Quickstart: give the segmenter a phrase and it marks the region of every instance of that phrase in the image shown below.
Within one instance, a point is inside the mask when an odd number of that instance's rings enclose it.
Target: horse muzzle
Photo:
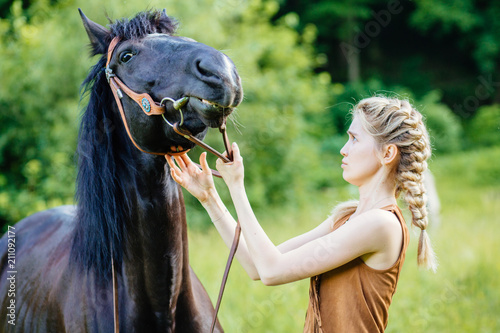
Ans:
[[[186,107],[187,111],[195,112],[199,117],[202,122],[207,126],[212,128],[216,128],[220,127],[225,120],[233,111],[235,107],[223,106],[215,102],[204,99],[193,97],[191,97],[187,103]]]

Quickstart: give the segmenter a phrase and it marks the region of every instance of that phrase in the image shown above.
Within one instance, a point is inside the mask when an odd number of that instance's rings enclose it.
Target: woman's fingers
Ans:
[[[204,152],[200,155],[200,164],[204,173],[211,174],[211,171],[207,161],[207,154],[208,153]]]
[[[177,164],[181,170],[185,170],[187,168],[186,164],[183,159],[182,156],[174,156],[174,158]]]
[[[175,172],[179,169],[178,168],[174,161],[172,156],[166,155],[165,157],[167,161],[167,162],[169,165],[171,170]]]
[[[180,158],[183,160],[184,164],[188,166],[192,164],[192,162],[190,158],[187,154],[182,154],[184,155],[180,155]]]
[[[233,159],[234,161],[238,161],[242,160],[242,159],[239,148],[236,142],[233,142],[232,146],[233,152]]]
[[[182,184],[183,182],[182,177],[181,179],[180,175],[182,172],[177,166],[171,156],[166,156],[167,163],[169,164],[170,168],[170,173],[172,177],[177,183]]]
[[[220,170],[220,167],[223,165],[229,165],[233,163],[234,162],[226,162],[220,158],[219,157],[216,161],[216,166],[217,170],[221,171]],[[226,155],[225,155],[226,157],[228,156]]]
[[[185,155],[182,155],[183,160],[187,167],[189,172],[192,174],[196,174],[200,172],[200,166],[192,161],[189,156],[186,155],[188,154],[183,154]],[[200,158],[201,160],[201,155]]]
[[[171,169],[171,175],[175,182],[176,182],[181,185],[183,184],[183,181],[181,177],[179,176],[178,175],[174,169]]]
[[[173,161],[172,163],[172,157],[168,155],[165,155],[165,158],[171,169],[172,167],[173,169],[173,163],[172,165]]]
[[[217,164],[223,165],[222,164],[230,165],[235,161],[242,161],[243,157],[242,159],[239,148],[235,141],[234,143],[233,141],[232,148],[233,161],[228,162],[224,162],[221,158],[217,159]],[[223,154],[223,156],[228,157],[228,153],[226,150]]]

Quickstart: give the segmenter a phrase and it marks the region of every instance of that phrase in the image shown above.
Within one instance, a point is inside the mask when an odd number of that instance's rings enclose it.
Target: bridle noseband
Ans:
[[[138,104],[146,115],[150,116],[155,115],[161,115],[166,123],[178,134],[220,158],[226,163],[233,161],[233,156],[226,130],[225,119],[219,130],[222,135],[227,154],[227,157],[197,138],[188,130],[182,127],[184,119],[182,110],[181,108],[188,102],[189,97],[183,97],[177,100],[167,97],[163,98],[160,103],[155,102],[149,94],[145,93],[139,94],[133,91],[129,88],[120,80],[109,66],[114,50],[120,41],[120,37],[114,37],[108,48],[106,65],[105,70],[106,77],[116,101],[119,111],[127,133],[134,146],[141,151],[149,154],[158,155],[168,155],[172,156],[186,154],[188,150],[165,153],[151,152],[142,149],[135,141],[131,134],[121,100],[125,94]],[[237,222],[235,233],[221,284],[214,315],[212,321],[210,333],[214,331],[218,312],[227,280],[230,268],[238,246],[241,229],[239,222]],[[118,293],[117,278],[115,271],[113,257],[113,253],[111,253],[112,276],[113,284],[114,332],[119,333]],[[173,124],[168,121],[165,116],[167,102],[171,102],[174,109],[180,112],[181,117],[181,121]],[[220,174],[216,171],[212,170],[212,175],[222,178]]]

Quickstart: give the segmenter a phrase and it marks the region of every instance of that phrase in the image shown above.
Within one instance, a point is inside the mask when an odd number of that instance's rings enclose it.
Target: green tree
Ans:
[[[497,19],[500,15],[500,3],[496,1],[484,1],[462,0],[445,1],[415,0],[416,8],[411,17],[411,25],[416,29],[423,32],[428,35],[431,34],[436,35],[443,39],[452,36],[457,32],[459,33],[456,42],[461,50],[465,52],[471,52],[477,67],[484,73],[492,73],[497,72],[500,53],[500,21]]]
[[[439,1],[417,0],[415,9],[412,14],[409,21],[412,27],[428,38],[442,41],[451,40],[450,44],[455,50],[456,57],[464,59],[464,53],[473,63],[473,77],[469,79],[469,83],[464,85],[464,77],[456,76],[456,80],[447,80],[448,87],[444,90],[449,94],[461,93],[461,97],[457,96],[454,111],[461,116],[467,118],[474,114],[477,108],[482,105],[500,102],[500,91],[498,81],[500,77],[500,68],[498,64],[500,60],[500,23],[497,19],[500,15],[500,3],[496,1],[477,1],[467,0]],[[493,88],[485,94],[477,95],[478,90],[487,76],[494,82]],[[461,107],[467,96],[481,97],[469,101],[469,105],[465,109]]]
[[[72,201],[74,177],[74,156],[77,122],[79,85],[88,67],[88,61],[82,54],[85,49],[83,36],[74,39],[78,17],[62,15],[64,8],[59,5],[43,7],[37,5],[38,10],[29,23],[19,2],[14,2],[8,19],[1,19],[0,74],[2,80],[0,88],[0,220],[13,222],[35,211]],[[69,29],[61,29],[62,25]]]
[[[317,27],[318,33],[318,41],[317,48],[318,52],[327,54],[331,60],[335,59],[332,55],[340,51],[345,60],[347,71],[347,81],[352,82],[361,80],[361,61],[360,57],[361,49],[367,46],[370,42],[370,31],[366,31],[366,23],[373,17],[373,7],[387,1],[375,0],[353,0],[331,1],[312,1],[300,0],[290,1],[282,0],[282,8],[279,15],[290,12],[295,12],[299,14],[300,18],[297,28],[300,31],[312,23]],[[328,67],[338,66],[338,63],[331,61]]]

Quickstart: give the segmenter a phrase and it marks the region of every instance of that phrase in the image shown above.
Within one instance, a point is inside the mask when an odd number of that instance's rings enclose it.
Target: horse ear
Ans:
[[[164,8],[162,11],[162,15],[166,17],[168,17],[166,9]]]
[[[106,53],[109,43],[110,34],[109,30],[98,24],[92,21],[86,17],[79,7],[79,12],[83,22],[85,28],[91,43],[92,51],[93,55]]]

